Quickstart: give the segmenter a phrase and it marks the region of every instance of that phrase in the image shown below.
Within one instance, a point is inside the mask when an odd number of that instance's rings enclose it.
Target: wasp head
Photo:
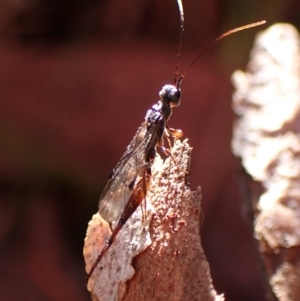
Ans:
[[[181,94],[181,90],[177,87],[173,85],[165,85],[159,93],[159,95],[161,99],[162,102],[167,102],[169,103],[171,107],[175,107],[179,106],[180,102]]]

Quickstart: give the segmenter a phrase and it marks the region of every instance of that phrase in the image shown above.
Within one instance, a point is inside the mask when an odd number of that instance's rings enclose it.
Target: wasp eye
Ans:
[[[165,85],[159,93],[159,95],[162,101],[168,101],[169,104],[174,107],[179,105],[180,103],[181,94],[181,90],[176,87],[177,86],[169,85]]]

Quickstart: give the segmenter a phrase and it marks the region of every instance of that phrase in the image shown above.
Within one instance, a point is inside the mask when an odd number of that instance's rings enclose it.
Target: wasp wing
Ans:
[[[129,199],[136,182],[138,178],[142,176],[143,167],[145,166],[145,150],[154,131],[147,131],[147,125],[145,121],[142,124],[117,165],[114,169],[99,200],[99,213],[106,221],[111,222],[119,219]]]

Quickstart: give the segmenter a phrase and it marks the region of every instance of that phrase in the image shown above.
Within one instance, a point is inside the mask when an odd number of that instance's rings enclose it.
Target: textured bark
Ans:
[[[218,296],[213,288],[208,264],[201,246],[200,233],[201,210],[200,203],[201,197],[200,188],[193,192],[188,188],[188,183],[191,149],[186,140],[182,142],[177,141],[172,150],[172,158],[167,158],[164,163],[158,156],[153,167],[153,178],[150,190],[147,194],[147,202],[151,201],[153,216],[149,229],[152,243],[146,250],[138,255],[123,259],[123,263],[128,262],[133,264],[135,273],[124,288],[123,283],[121,289],[117,293],[118,297],[111,295],[110,300],[152,300],[196,300],[200,301],[223,300],[223,296]],[[116,274],[106,278],[102,276],[104,269],[111,269],[112,264],[104,266],[102,270],[98,269],[90,281],[88,288],[92,293],[93,300],[109,300],[103,296],[100,286],[108,286],[119,287],[120,283],[115,281]],[[91,229],[92,225],[90,222],[84,252],[88,268],[96,255],[91,250],[91,245],[90,241],[95,239],[96,231]],[[121,241],[126,238],[120,234],[114,244],[105,256],[106,260],[113,261],[117,257],[120,250],[114,251],[118,243],[123,249],[128,247],[126,243]],[[132,223],[131,217],[125,225],[130,230]],[[141,214],[136,212],[135,216],[139,219],[141,226]],[[148,227],[143,232],[143,236],[148,231]],[[94,227],[98,227],[94,222]]]
[[[250,189],[247,197],[251,200],[254,226],[254,235],[258,243],[259,250],[268,281],[272,291],[270,298],[274,300],[290,301],[299,300],[300,292],[300,177],[300,130],[299,126],[300,98],[300,62],[299,35],[293,27],[287,24],[276,24],[257,36],[248,67],[247,72],[237,71],[233,74],[233,79],[236,90],[233,97],[233,107],[238,119],[235,125],[232,146],[234,154],[241,158],[242,164],[246,171],[250,176]]]

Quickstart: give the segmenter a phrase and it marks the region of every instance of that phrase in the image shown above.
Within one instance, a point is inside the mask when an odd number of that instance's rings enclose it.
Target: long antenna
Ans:
[[[261,21],[245,25],[228,31],[224,33],[218,37],[208,46],[198,55],[186,69],[175,84],[179,89],[179,87],[183,79],[189,70],[203,54],[213,46],[219,41],[225,37],[237,32],[240,31],[254,27],[259,26],[266,23],[266,21],[264,20],[262,21]],[[174,78],[177,78],[178,74],[177,76]]]
[[[183,41],[184,25],[184,15],[182,2],[181,0],[177,0],[178,5],[179,9],[180,17],[180,37],[179,41],[177,57],[177,62],[174,77],[174,84],[176,85],[178,81],[179,66],[180,64],[181,53]]]

